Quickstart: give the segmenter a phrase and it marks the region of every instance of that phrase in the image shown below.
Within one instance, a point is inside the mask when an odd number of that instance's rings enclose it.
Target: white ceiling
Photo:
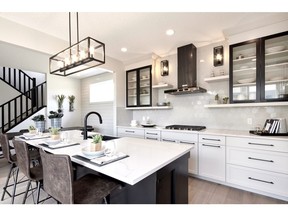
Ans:
[[[168,55],[176,52],[177,47],[191,43],[198,47],[223,40],[229,36],[241,32],[286,20],[288,20],[288,13],[269,13],[258,12],[254,13],[238,12],[234,13],[230,12],[160,12],[156,13],[150,12],[88,12],[80,12],[79,17],[80,39],[89,36],[105,43],[106,47],[106,55],[127,63],[152,53],[162,56]],[[42,32],[67,41],[68,46],[68,12],[1,12],[0,17],[4,18]],[[175,30],[174,36],[166,36],[165,31],[171,28]],[[128,50],[125,54],[119,50],[125,46]],[[72,43],[76,42],[75,33],[72,33]],[[76,25],[72,23],[72,29],[76,29]],[[62,48],[63,47],[59,47],[59,52]]]

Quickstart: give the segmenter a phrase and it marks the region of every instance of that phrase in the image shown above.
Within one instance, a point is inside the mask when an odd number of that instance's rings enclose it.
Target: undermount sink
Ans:
[[[118,137],[115,137],[103,135],[102,137],[102,141],[107,141],[115,139],[118,139]],[[91,139],[92,139],[92,136],[89,136],[86,138]]]
[[[107,141],[115,139],[118,139],[120,137],[115,137],[107,135],[102,135],[102,139],[103,141]],[[92,138],[91,134],[90,136],[88,134],[87,138],[89,139],[93,139]],[[83,135],[83,131],[81,134]]]

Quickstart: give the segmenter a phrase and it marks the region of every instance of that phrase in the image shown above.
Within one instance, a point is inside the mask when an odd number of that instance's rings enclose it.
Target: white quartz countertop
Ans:
[[[103,166],[99,166],[71,157],[72,161],[82,165],[91,169],[129,184],[133,185],[170,163],[189,152],[193,146],[188,144],[182,144],[142,139],[136,138],[125,137],[113,140],[115,143],[116,151],[125,153],[130,156]],[[69,131],[69,137],[75,141],[79,142],[81,144],[59,149],[54,149],[54,150],[43,147],[41,147],[50,152],[56,154],[67,154],[71,156],[81,152],[81,149],[90,144],[90,140],[83,140],[83,138],[78,131]],[[36,140],[25,141],[32,145],[40,147],[39,145],[44,140],[38,139]]]
[[[213,135],[232,136],[240,137],[253,138],[269,139],[276,140],[281,140],[288,141],[288,136],[263,136],[251,134],[250,135],[249,130],[245,131],[237,130],[215,129],[206,129],[199,131],[178,130],[165,129],[165,126],[146,127],[138,126],[134,127],[128,126],[119,126],[117,127],[122,127],[134,129],[143,129],[167,131],[183,133],[193,133],[202,134]]]

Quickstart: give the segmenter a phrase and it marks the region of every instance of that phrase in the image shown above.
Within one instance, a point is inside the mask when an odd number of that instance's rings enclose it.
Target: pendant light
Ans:
[[[77,43],[72,45],[71,40],[71,12],[69,12],[69,47],[63,50],[49,58],[49,70],[50,74],[62,76],[67,76],[89,69],[100,65],[105,64],[105,44],[101,42],[90,37],[88,37],[80,41],[79,40],[78,12],[76,13],[77,35]]]

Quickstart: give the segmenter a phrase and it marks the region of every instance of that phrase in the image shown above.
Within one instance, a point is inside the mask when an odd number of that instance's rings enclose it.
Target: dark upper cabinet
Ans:
[[[230,68],[229,81],[230,103],[268,102],[283,101],[288,101],[288,32],[281,33],[261,38],[233,45],[230,45]]]
[[[151,65],[139,68],[137,68],[132,70],[126,71],[126,107],[140,107],[151,106],[152,104],[152,76],[151,71],[152,67]]]
[[[196,64],[197,58],[197,49],[193,44],[189,44],[178,48],[177,51],[178,74],[178,88],[181,88],[187,86],[196,86],[197,84],[196,76],[197,62]]]

